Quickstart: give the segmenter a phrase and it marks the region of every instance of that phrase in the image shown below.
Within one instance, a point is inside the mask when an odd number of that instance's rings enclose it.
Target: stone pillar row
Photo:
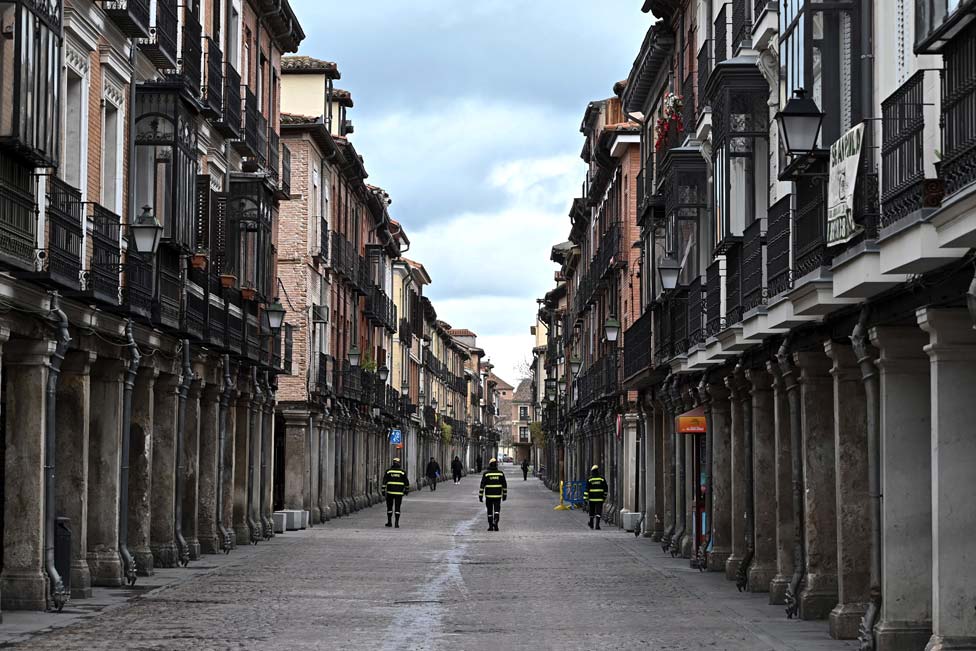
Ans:
[[[871,540],[870,528],[872,501],[868,485],[867,400],[862,373],[848,339],[807,344],[789,354],[799,399],[800,449],[795,451],[786,383],[775,359],[731,372],[732,363],[706,374],[692,402],[707,407],[710,458],[711,507],[707,569],[734,578],[743,558],[749,558],[747,590],[768,593],[770,604],[783,604],[794,569],[794,486],[802,497],[802,576],[797,597],[799,617],[828,620],[831,636],[845,640],[858,637],[870,598]],[[976,413],[976,336],[971,315],[965,309],[922,308],[916,314],[917,325],[878,326],[870,329],[871,355],[878,367],[881,465],[881,610],[873,631],[878,651],[976,649],[976,579],[972,539],[976,520],[976,436],[972,436]],[[674,417],[690,406],[688,391],[678,389],[701,377],[671,378],[643,396],[645,487],[644,494],[645,536],[666,541],[686,524],[693,511],[675,512],[681,494],[692,500],[698,480],[680,485],[680,463],[685,463],[685,476],[692,476],[695,453],[674,432]],[[751,540],[746,536],[747,492],[751,490]],[[793,477],[793,455],[799,455],[802,477]],[[752,474],[752,486],[746,484],[747,463]],[[742,419],[747,406],[752,418]],[[680,551],[688,557],[687,542]]]

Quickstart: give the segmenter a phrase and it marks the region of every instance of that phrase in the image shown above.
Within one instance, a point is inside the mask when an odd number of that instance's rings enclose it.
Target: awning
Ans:
[[[704,409],[704,407],[698,407],[678,415],[675,420],[675,425],[677,433],[682,434],[694,434],[705,433],[707,429],[707,424]]]

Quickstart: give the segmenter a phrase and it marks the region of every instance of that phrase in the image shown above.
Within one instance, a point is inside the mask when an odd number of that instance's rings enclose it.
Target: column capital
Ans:
[[[766,361],[766,368],[771,378],[774,390],[779,391],[785,391],[785,384],[780,366],[776,359],[771,359]]]
[[[822,352],[804,351],[793,353],[793,359],[796,366],[799,371],[799,380],[800,384],[812,382],[823,379],[827,377],[831,366],[830,361],[826,355]]]
[[[9,347],[5,347],[4,362],[11,365],[26,366],[49,365],[50,357],[56,349],[57,343],[53,340],[15,339],[9,343]]]
[[[729,391],[726,386],[725,383],[726,378],[719,378],[708,383],[705,387],[707,393],[710,400],[714,402],[729,399]]]
[[[926,356],[924,349],[929,339],[923,331],[916,327],[910,326],[876,326],[869,329],[869,337],[871,342],[878,350],[878,357],[877,366],[883,370],[890,371],[900,368],[912,368],[920,365],[927,366],[929,362]]]
[[[97,358],[97,353],[91,350],[70,350],[65,356],[61,366],[61,374],[83,375],[90,375],[92,365],[94,364]]]
[[[306,409],[290,408],[281,410],[286,426],[302,426],[308,424],[308,420],[311,415],[310,411]]]
[[[929,335],[929,343],[923,348],[933,361],[947,360],[956,361],[976,359],[976,334],[973,330],[973,324],[968,310],[961,308],[922,308],[917,311],[916,315],[920,328]]]
[[[156,396],[168,394],[175,395],[179,392],[179,378],[177,375],[169,373],[160,373],[156,379],[154,390]]]
[[[745,377],[748,383],[750,383],[753,391],[768,391],[772,389],[773,382],[773,378],[769,372],[765,367],[758,367],[756,368],[750,368],[745,370]]]
[[[862,379],[856,356],[852,345],[831,340],[827,340],[824,344],[824,351],[828,358],[833,362],[829,373],[840,380]]]

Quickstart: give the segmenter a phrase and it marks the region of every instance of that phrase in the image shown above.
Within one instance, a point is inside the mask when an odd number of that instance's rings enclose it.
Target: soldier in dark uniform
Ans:
[[[382,483],[381,490],[386,499],[387,509],[387,522],[385,526],[399,528],[400,512],[403,496],[409,491],[409,482],[406,472],[402,470],[399,458],[394,458],[391,467],[386,471]],[[392,523],[395,515],[395,524]]]
[[[589,528],[593,529],[595,519],[595,530],[601,530],[600,523],[604,502],[606,498],[607,486],[606,480],[602,477],[598,466],[594,465],[591,469],[590,476],[587,481],[583,500],[587,502],[589,510]]]
[[[504,473],[498,469],[497,459],[492,458],[489,463],[489,467],[484,473],[482,477],[479,494],[479,501],[485,501],[489,526],[488,531],[499,531],[498,525],[501,507],[501,502],[507,500],[507,483]]]

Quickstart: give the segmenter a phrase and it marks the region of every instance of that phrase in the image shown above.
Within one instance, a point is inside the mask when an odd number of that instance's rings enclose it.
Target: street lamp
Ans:
[[[380,366],[377,372],[379,380],[383,383],[385,383],[389,376],[389,368],[385,365]]]
[[[619,336],[621,326],[619,321],[613,315],[605,320],[605,335],[608,342],[616,342]]]
[[[436,412],[438,402],[436,398],[437,397],[435,397],[431,399],[431,406]]]
[[[277,333],[282,326],[286,312],[279,300],[276,296],[272,303],[264,308],[264,325],[273,333]]]
[[[354,343],[350,348],[348,354],[348,359],[350,366],[355,367],[359,366],[361,357],[361,353],[357,345]]]
[[[570,360],[570,368],[571,372],[574,377],[578,375],[581,369],[582,361],[578,354],[574,352],[574,353]]]
[[[670,257],[666,257],[659,260],[657,266],[662,289],[666,291],[670,291],[675,289],[680,271],[680,265],[676,259]]]
[[[545,380],[545,389],[547,398],[551,401],[555,401],[556,387],[556,380],[553,378],[549,378]]]
[[[817,143],[825,113],[820,111],[815,101],[807,97],[804,89],[799,88],[794,91],[795,96],[789,100],[783,110],[778,112],[775,117],[779,127],[787,153],[793,156],[797,155],[810,154],[817,150]]]
[[[404,398],[409,396],[409,383],[406,381],[404,381],[401,386],[401,394]]]
[[[153,255],[157,252],[163,228],[156,218],[150,206],[146,205],[142,209],[142,211],[129,226],[135,253]]]

